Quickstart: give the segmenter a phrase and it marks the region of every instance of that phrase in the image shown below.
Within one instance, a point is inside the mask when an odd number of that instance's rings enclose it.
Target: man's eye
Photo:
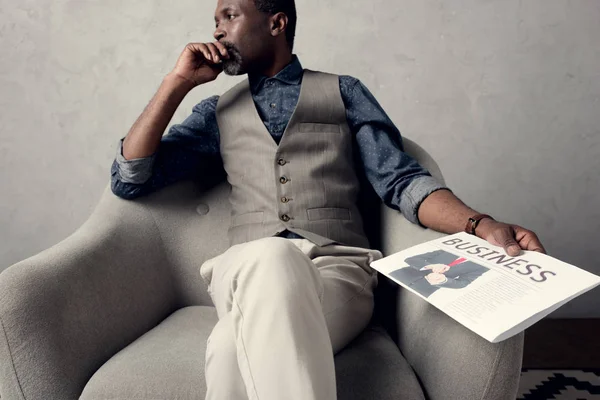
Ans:
[[[232,14],[230,14],[227,16],[229,20],[233,19],[234,17],[234,15]]]

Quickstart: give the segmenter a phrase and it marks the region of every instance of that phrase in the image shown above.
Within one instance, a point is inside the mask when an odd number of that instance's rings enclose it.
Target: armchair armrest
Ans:
[[[517,393],[523,352],[523,332],[502,342],[493,344],[480,337],[416,295],[384,278],[380,290],[383,306],[378,310],[378,314],[419,378],[428,399],[435,400],[457,399],[484,400],[514,399]],[[384,215],[382,227],[382,250],[385,256],[417,244],[443,236],[441,233],[422,228],[409,222],[399,212],[390,209],[382,211]]]
[[[56,245],[7,269],[0,274],[0,397],[8,399],[77,399],[91,376],[106,360],[164,319],[175,308],[176,296],[162,242],[153,218],[141,203],[124,200],[113,195],[107,187],[98,205],[85,223],[70,236]]]
[[[401,351],[418,375],[428,399],[435,400],[458,399],[489,400],[514,400],[517,395],[523,352],[523,333],[498,343],[492,344],[461,325],[408,290],[400,290],[397,299],[396,323],[398,344]]]

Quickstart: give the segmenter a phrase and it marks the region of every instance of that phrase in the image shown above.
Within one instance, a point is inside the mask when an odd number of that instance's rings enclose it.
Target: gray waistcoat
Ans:
[[[220,149],[228,179],[232,187],[230,198],[232,209],[232,221],[229,231],[230,243],[234,245],[274,235],[286,229],[301,235],[319,245],[325,245],[333,242],[362,247],[370,247],[364,233],[361,216],[356,204],[359,184],[354,168],[351,133],[346,121],[346,113],[339,87],[339,76],[305,69],[298,103],[278,146],[271,136],[261,119],[254,104],[247,79],[237,85],[221,96],[217,104],[216,115],[220,133]]]

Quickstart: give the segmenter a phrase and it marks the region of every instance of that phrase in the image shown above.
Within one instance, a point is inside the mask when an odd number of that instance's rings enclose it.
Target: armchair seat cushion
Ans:
[[[116,354],[100,367],[85,386],[80,400],[164,400],[173,399],[182,400],[203,399],[206,392],[204,369],[206,342],[217,320],[215,307],[203,306],[191,306],[177,310],[155,327]]]
[[[177,310],[162,322],[108,360],[90,379],[81,395],[80,400],[166,400],[170,399],[185,400],[203,400],[206,392],[204,369],[206,341],[218,319],[214,307],[192,306]],[[413,371],[385,330],[377,326],[371,326],[335,357],[336,371],[339,400],[409,400],[424,399],[422,390]]]

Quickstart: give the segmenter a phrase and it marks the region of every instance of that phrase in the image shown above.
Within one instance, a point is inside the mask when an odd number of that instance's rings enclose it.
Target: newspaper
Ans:
[[[500,342],[524,330],[572,299],[590,290],[600,284],[600,277],[544,254],[531,251],[522,251],[520,255],[515,257],[508,256],[503,249],[475,236],[463,232],[447,236],[412,247],[371,263],[373,268],[424,299],[461,324],[492,343]]]

